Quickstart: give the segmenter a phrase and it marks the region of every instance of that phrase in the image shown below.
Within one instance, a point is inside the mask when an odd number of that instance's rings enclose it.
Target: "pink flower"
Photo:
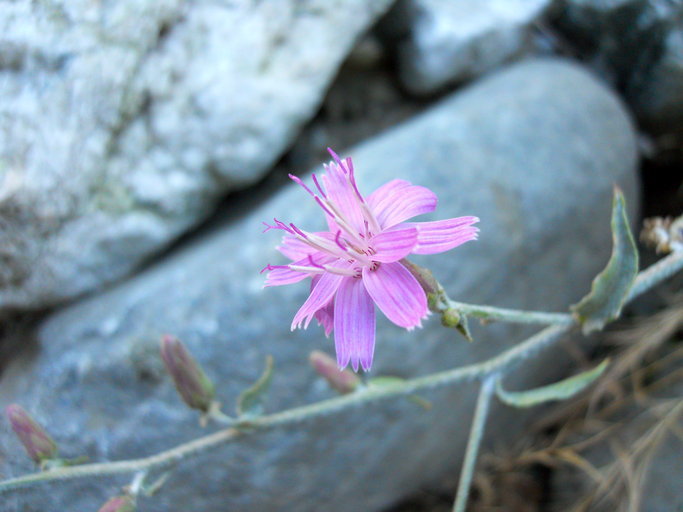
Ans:
[[[360,365],[366,372],[371,368],[375,342],[375,304],[394,323],[409,330],[419,326],[428,313],[426,295],[416,279],[399,261],[411,254],[432,254],[447,251],[477,237],[478,229],[472,225],[480,220],[472,216],[429,222],[404,222],[416,216],[434,211],[438,197],[430,190],[399,179],[391,180],[365,198],[357,188],[351,158],[341,160],[332,150],[328,149],[334,160],[324,167],[325,171],[320,179],[313,173],[314,191],[292,174],[291,179],[303,187],[314,199],[326,215],[328,231],[310,232],[274,219],[274,225],[266,224],[266,230],[279,229],[285,232],[279,251],[293,262],[287,265],[267,265],[262,272],[268,270],[265,286],[276,286],[295,283],[311,277],[311,293],[294,317],[291,328],[307,327],[314,317],[324,327],[327,337],[334,330],[338,366],[342,369],[350,363],[356,372]]]

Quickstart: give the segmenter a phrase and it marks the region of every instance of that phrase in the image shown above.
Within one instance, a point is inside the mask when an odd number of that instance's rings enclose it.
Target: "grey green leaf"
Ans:
[[[500,400],[508,405],[518,408],[525,408],[541,404],[547,402],[567,399],[577,394],[586,388],[601,376],[609,364],[609,360],[605,360],[601,364],[590,370],[576,375],[553,384],[525,391],[507,391],[503,389],[501,380],[497,381],[496,393]]]
[[[625,202],[622,192],[615,188],[611,220],[613,244],[612,254],[606,268],[593,280],[591,292],[577,304],[570,307],[577,320],[581,323],[584,334],[602,329],[606,323],[616,319],[619,315],[638,272],[638,254],[633,236],[630,229],[625,207]]]
[[[267,397],[267,393],[270,387],[273,371],[273,357],[269,355],[266,359],[266,366],[264,371],[260,378],[249,388],[242,392],[238,398],[237,411],[238,416],[243,417],[255,417],[263,414],[264,410],[264,404]]]

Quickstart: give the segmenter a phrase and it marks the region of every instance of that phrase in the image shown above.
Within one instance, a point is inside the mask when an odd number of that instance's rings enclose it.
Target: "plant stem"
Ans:
[[[485,428],[486,422],[495,384],[496,375],[490,375],[482,383],[477,402],[468,440],[453,508],[453,512],[465,512],[467,502],[478,455]]]
[[[487,321],[492,321],[497,320],[512,323],[558,325],[571,324],[574,320],[570,314],[564,313],[551,313],[519,310],[469,304],[453,301],[446,298],[448,308],[457,310],[461,314]]]
[[[505,373],[527,358],[551,345],[576,326],[573,322],[564,321],[560,324],[548,327],[533,336],[492,358],[482,362],[400,382],[390,387],[368,388],[350,394],[244,421],[237,419],[233,426],[213,433],[149,457],[124,461],[99,463],[57,468],[11,479],[0,482],[0,494],[16,489],[50,481],[139,472],[166,467],[232,441],[239,437],[280,426],[295,425],[316,417],[327,415],[364,404],[401,396],[406,396],[421,391],[443,387],[464,381],[483,380],[486,384],[491,376]],[[639,274],[628,297],[628,302],[683,268],[683,253],[678,252],[668,256]],[[506,320],[511,321],[510,310],[503,310],[507,316]],[[518,317],[531,312],[516,312]]]

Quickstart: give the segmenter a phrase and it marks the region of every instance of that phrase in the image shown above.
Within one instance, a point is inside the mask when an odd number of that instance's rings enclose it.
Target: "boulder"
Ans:
[[[678,16],[670,21],[662,38],[662,44],[658,55],[646,72],[633,83],[629,93],[634,105],[634,110],[645,127],[657,135],[675,134],[679,139],[683,136],[683,6],[679,6]]]
[[[263,2],[183,2],[179,0],[98,2],[80,0],[43,3],[23,0],[4,5],[0,12],[0,236],[0,309],[44,308],[95,289],[130,272],[208,214],[223,194],[259,180],[289,145],[300,129],[315,113],[333,76],[356,40],[390,4],[392,0],[329,2],[322,0]]]
[[[401,81],[410,92],[421,95],[437,92],[446,86],[474,78],[518,57],[534,52],[537,48],[532,32],[532,24],[538,20],[550,4],[552,0],[486,0],[475,2],[464,0],[406,0],[397,3],[379,27],[392,38],[397,38],[396,51]]]
[[[334,396],[307,365],[307,355],[315,348],[333,352],[333,344],[316,325],[295,333],[288,330],[292,317],[308,293],[307,283],[263,290],[262,266],[283,261],[273,248],[280,238],[271,232],[263,234],[261,222],[277,216],[314,231],[325,224],[317,205],[293,183],[200,237],[143,272],[107,292],[53,314],[36,330],[36,344],[9,366],[0,383],[0,405],[19,402],[49,428],[65,456],[88,455],[93,462],[147,456],[202,435],[196,416],[181,403],[157,356],[160,335],[169,331],[183,340],[217,384],[219,397],[230,414],[236,396],[260,375],[266,354],[273,354],[276,368],[267,409],[271,412]],[[576,64],[556,59],[517,64],[445,99],[417,117],[340,154],[353,156],[361,190],[366,194],[389,179],[402,178],[434,189],[441,200],[432,219],[472,214],[481,217],[481,238],[445,254],[415,258],[416,262],[430,267],[454,299],[502,306],[562,311],[586,293],[594,276],[609,258],[611,241],[609,223],[612,188],[617,183],[627,194],[632,216],[637,207],[636,142],[632,123],[616,96]],[[478,386],[467,383],[423,393],[434,405],[428,412],[404,399],[389,400],[254,435],[178,465],[158,496],[144,501],[142,510],[339,511],[378,510],[459,468]],[[380,315],[373,375],[409,377],[479,361],[512,346],[534,329],[500,324],[474,328],[475,343],[467,343],[432,316],[419,331],[403,331]],[[93,510],[128,479],[83,479],[3,496],[10,510]],[[561,352],[551,350],[518,370],[510,385],[527,386],[561,376],[568,368]],[[5,426],[0,435],[0,473],[8,477],[32,471],[32,465]],[[519,412],[494,405],[487,433],[499,443],[520,431],[524,418]]]

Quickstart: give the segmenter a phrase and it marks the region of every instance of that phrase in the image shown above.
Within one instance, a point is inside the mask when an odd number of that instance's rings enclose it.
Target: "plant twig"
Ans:
[[[520,310],[469,304],[446,299],[448,308],[454,309],[462,314],[485,321],[502,321],[510,323],[557,325],[571,324],[574,320],[571,314],[565,313],[552,313]]]
[[[468,440],[453,508],[453,512],[465,512],[468,498],[479,450],[483,436],[489,409],[495,387],[496,375],[490,375],[482,383],[477,402]]]
[[[420,391],[448,386],[458,382],[480,380],[487,382],[491,375],[505,374],[521,362],[554,343],[575,327],[575,323],[567,323],[563,320],[562,324],[550,326],[524,341],[494,357],[482,362],[404,381],[389,387],[367,388],[361,391],[308,405],[254,418],[247,421],[237,419],[233,426],[216,432],[148,457],[123,461],[87,464],[52,469],[47,471],[30,474],[0,482],[0,494],[41,483],[52,481],[130,473],[164,468],[232,441],[239,437],[281,426],[296,425],[317,417],[327,415],[364,404],[401,396],[407,396]],[[671,254],[639,274],[628,297],[629,301],[671,276],[683,268],[683,252]],[[507,322],[522,317],[531,312],[515,312],[504,309]]]

